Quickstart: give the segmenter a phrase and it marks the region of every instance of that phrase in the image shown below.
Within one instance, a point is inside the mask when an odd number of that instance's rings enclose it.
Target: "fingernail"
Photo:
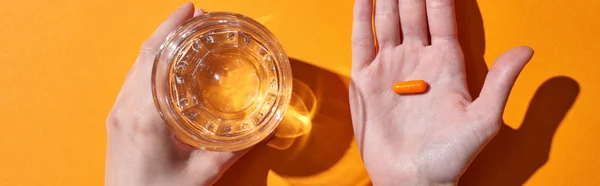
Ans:
[[[205,11],[203,11],[203,10],[199,8],[200,9],[196,9],[194,12],[194,16],[193,14],[194,17],[197,16],[201,15],[205,13]]]

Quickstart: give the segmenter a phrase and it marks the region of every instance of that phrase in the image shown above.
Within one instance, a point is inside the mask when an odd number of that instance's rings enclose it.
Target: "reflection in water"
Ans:
[[[290,148],[294,143],[296,138],[309,134],[312,127],[312,122],[317,106],[316,97],[308,85],[294,78],[293,85],[293,90],[290,103],[282,121],[279,125],[273,139],[268,142],[268,146],[281,150]]]

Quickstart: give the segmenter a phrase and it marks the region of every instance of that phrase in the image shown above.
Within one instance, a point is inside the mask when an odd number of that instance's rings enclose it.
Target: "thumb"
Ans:
[[[533,51],[531,48],[524,46],[516,47],[504,53],[495,61],[486,77],[482,90],[478,98],[470,105],[470,109],[475,112],[485,112],[478,115],[490,120],[496,121],[500,120],[506,104],[508,97],[517,78],[524,67],[529,61],[533,55]],[[495,122],[487,122],[490,123],[497,123]]]

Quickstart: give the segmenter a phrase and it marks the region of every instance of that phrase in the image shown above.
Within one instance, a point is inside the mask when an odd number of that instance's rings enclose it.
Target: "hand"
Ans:
[[[513,85],[520,72],[533,55],[533,51],[527,47],[517,47],[500,56],[490,69],[479,97],[474,100],[469,93],[467,87],[463,55],[458,40],[453,0],[377,0],[373,14],[373,0],[357,0],[355,5],[352,41],[352,70],[350,92],[350,101],[354,129],[364,162],[370,177],[375,185],[453,185],[476,155],[497,132],[501,124],[501,119],[506,102]],[[393,92],[391,87],[395,81],[422,79],[429,83],[429,90],[423,94],[411,95],[400,95]],[[372,15],[374,16],[375,34],[372,30]]]
[[[107,151],[105,184],[113,186],[126,186],[175,185],[179,186],[192,185],[212,185],[230,165],[248,151],[229,153],[211,152],[195,149],[177,140],[166,127],[154,104],[151,89],[151,73],[155,55],[168,34],[185,21],[194,16],[202,14],[201,10],[194,11],[192,3],[186,3],[174,12],[162,23],[149,40],[145,42],[136,61],[128,74],[117,100],[107,119]]]

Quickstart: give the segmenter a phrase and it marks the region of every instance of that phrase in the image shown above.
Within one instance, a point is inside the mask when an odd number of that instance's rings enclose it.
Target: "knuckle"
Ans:
[[[356,38],[352,40],[352,46],[355,47],[373,47],[375,44],[372,38],[366,37],[362,37],[360,38]]]
[[[117,102],[108,115],[106,119],[106,129],[109,133],[110,132],[118,130],[123,130],[123,127],[127,125],[124,124],[126,115],[127,115],[122,108],[122,104],[118,100]]]
[[[413,5],[422,4],[426,1],[424,0],[399,0],[399,4],[402,5]]]
[[[112,132],[110,131],[118,130],[120,127],[121,122],[119,119],[119,118],[115,112],[111,111],[107,117],[106,120],[106,128],[107,132]]]
[[[138,109],[123,108],[117,105],[109,114],[106,120],[106,129],[108,132],[119,131],[125,132],[130,134],[133,136],[144,138],[150,136],[155,136],[160,134],[162,128],[156,118],[152,116],[147,114],[146,112],[142,112]]]
[[[125,81],[129,81],[131,78],[132,77],[133,77],[135,73],[133,69],[132,69],[128,71],[125,77]]]
[[[132,132],[139,136],[155,136],[160,133],[160,127],[156,121],[154,121],[153,117],[148,117],[144,114],[137,112],[136,112],[132,115],[130,124],[131,130]]]
[[[372,18],[372,9],[370,8],[358,8],[354,10],[353,15],[355,19],[355,20],[365,22],[370,22]]]
[[[459,41],[455,34],[447,34],[443,35],[439,34],[432,37],[432,40],[436,42],[436,43],[443,44],[453,45],[458,43]]]
[[[454,0],[428,0],[427,3],[428,8],[438,9],[442,8],[451,7],[454,5]]]
[[[144,61],[153,61],[155,56],[155,50],[152,43],[149,41],[147,41],[143,43],[140,49],[139,58]]]
[[[382,9],[375,11],[375,18],[380,19],[398,19],[399,17],[398,11],[395,9],[383,8],[385,9]]]

